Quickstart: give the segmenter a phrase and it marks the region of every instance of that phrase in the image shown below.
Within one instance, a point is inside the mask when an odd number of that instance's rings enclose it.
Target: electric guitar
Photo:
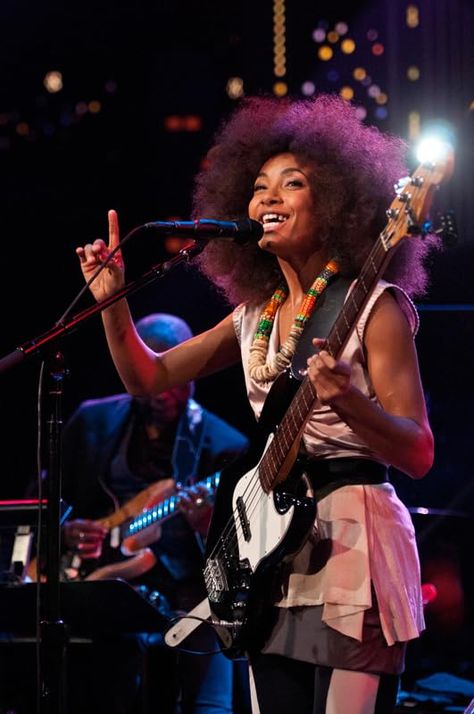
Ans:
[[[179,502],[182,496],[190,493],[193,487],[186,487],[177,492],[175,479],[169,478],[155,482],[140,492],[111,514],[93,521],[109,530],[109,535],[103,545],[102,555],[97,558],[82,559],[78,553],[70,551],[61,556],[60,577],[65,580],[99,580],[120,577],[127,580],[132,580],[150,570],[156,564],[156,557],[148,546],[159,539],[163,523],[179,513]],[[220,472],[216,472],[197,483],[205,487],[208,493],[205,501],[211,501],[220,477]],[[27,570],[28,577],[32,580],[36,580],[37,558],[31,560]],[[130,521],[122,537],[117,531],[126,521]]]
[[[191,488],[183,488],[176,493],[154,505],[141,511],[139,515],[128,524],[122,546],[122,553],[131,554],[138,551],[160,538],[160,526],[179,512],[179,503],[183,495],[190,493]],[[206,501],[211,502],[220,480],[220,470],[202,480],[197,483],[206,489],[207,493]]]
[[[228,629],[232,644],[224,653],[230,657],[243,655],[250,644],[258,644],[266,636],[263,616],[271,590],[272,579],[282,564],[292,558],[301,548],[314,526],[316,507],[314,500],[306,496],[308,485],[298,469],[297,455],[304,426],[311,413],[316,397],[310,380],[287,370],[275,381],[266,400],[259,423],[260,434],[244,458],[224,471],[218,488],[206,547],[204,575],[212,621]],[[437,188],[452,172],[454,158],[451,152],[440,164],[421,164],[412,176],[399,183],[396,196],[387,212],[388,222],[378,238],[328,334],[325,349],[336,357],[341,354],[368,300],[400,241],[423,232],[422,226]],[[282,404],[281,393],[288,408]]]

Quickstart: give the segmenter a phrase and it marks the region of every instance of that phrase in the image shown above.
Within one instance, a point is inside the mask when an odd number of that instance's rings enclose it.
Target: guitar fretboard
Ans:
[[[141,514],[130,523],[127,529],[127,536],[133,535],[153,525],[166,521],[179,511],[179,507],[180,493],[188,491],[186,488],[182,490],[154,506],[144,510]],[[199,485],[207,489],[210,494],[214,493],[219,483],[221,472],[219,471],[199,481]]]

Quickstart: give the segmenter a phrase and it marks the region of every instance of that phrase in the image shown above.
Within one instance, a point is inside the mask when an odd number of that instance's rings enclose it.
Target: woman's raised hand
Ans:
[[[119,230],[118,217],[115,210],[109,210],[108,215],[109,237],[108,246],[103,239],[98,239],[93,242],[77,248],[76,252],[79,257],[81,269],[87,283],[92,276],[104,262],[111,251],[119,245]],[[113,294],[124,285],[124,265],[121,252],[119,249],[104,269],[92,283],[90,289],[95,299],[99,302]]]

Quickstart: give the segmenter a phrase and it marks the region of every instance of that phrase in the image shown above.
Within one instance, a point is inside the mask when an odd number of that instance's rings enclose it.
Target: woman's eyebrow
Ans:
[[[281,171],[281,174],[284,175],[295,172],[301,173],[304,177],[306,175],[305,174],[303,170],[296,167],[287,167]],[[268,177],[268,174],[265,172],[260,172],[256,177],[256,179],[264,177]]]

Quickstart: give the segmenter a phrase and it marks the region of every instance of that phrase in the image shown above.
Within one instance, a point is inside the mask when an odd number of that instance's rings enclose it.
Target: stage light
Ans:
[[[323,42],[326,38],[326,31],[322,28],[318,28],[313,31],[312,35],[313,39],[315,42],[319,43]]]
[[[286,83],[284,82],[276,82],[273,87],[273,91],[275,95],[281,97],[286,95],[288,91],[288,87]]]
[[[51,71],[46,74],[44,78],[43,83],[47,91],[51,93],[56,93],[60,91],[63,87],[63,80],[62,73],[58,71]]]
[[[307,82],[304,82],[301,88],[302,94],[306,96],[310,96],[314,94],[316,89],[315,85],[314,83],[310,81],[305,81]]]
[[[354,90],[349,86],[343,86],[340,90],[340,95],[343,99],[347,101],[351,101],[353,99],[354,95]]]
[[[450,145],[446,139],[440,135],[433,135],[425,136],[418,144],[415,150],[415,154],[418,161],[422,163],[434,163],[445,158],[449,151]]]
[[[237,99],[243,96],[244,92],[244,83],[242,77],[231,77],[227,82],[226,87],[226,91],[229,98],[233,99]]]
[[[319,58],[323,61],[329,61],[333,56],[333,52],[332,48],[327,45],[324,45],[319,48],[318,53]]]
[[[439,119],[428,122],[423,125],[423,130],[414,149],[415,156],[419,162],[435,162],[443,159],[453,152],[455,145],[455,132],[453,127],[448,121]]]
[[[410,66],[407,70],[407,78],[411,81],[417,81],[420,77],[420,71],[418,67],[413,65],[414,66]]]
[[[357,81],[361,81],[365,78],[367,73],[365,69],[361,67],[356,67],[353,72],[353,76]]]
[[[336,24],[335,27],[336,32],[340,35],[345,35],[348,31],[348,24],[342,21]]]
[[[355,51],[356,45],[354,40],[349,38],[347,38],[342,41],[341,45],[341,49],[343,53],[347,54],[351,54]]]
[[[419,23],[419,8],[415,5],[408,5],[406,9],[406,23],[408,27],[412,29],[418,27]]]

